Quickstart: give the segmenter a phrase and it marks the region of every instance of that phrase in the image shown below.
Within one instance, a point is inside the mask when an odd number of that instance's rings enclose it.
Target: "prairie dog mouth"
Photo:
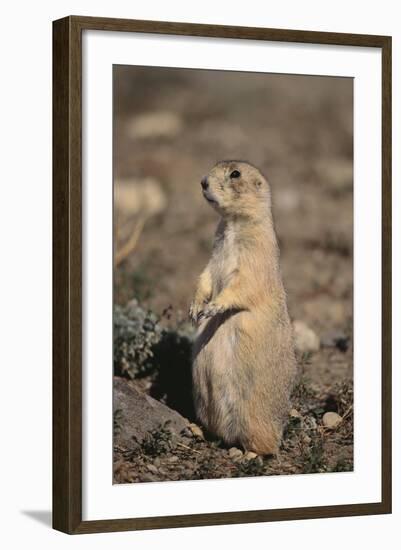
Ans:
[[[217,200],[212,197],[205,191],[203,193],[204,198],[210,203],[218,204]]]

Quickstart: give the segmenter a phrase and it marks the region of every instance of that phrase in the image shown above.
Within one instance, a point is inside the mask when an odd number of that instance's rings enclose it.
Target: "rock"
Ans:
[[[204,435],[202,429],[196,424],[192,423],[188,426],[193,436],[197,437],[204,440]]]
[[[322,347],[337,347],[341,352],[346,352],[349,346],[349,338],[341,331],[332,331],[327,333],[322,337],[321,342]]]
[[[179,461],[179,457],[175,455],[173,455],[169,457],[166,460],[166,462],[171,463],[175,463]]]
[[[127,126],[127,133],[129,137],[136,139],[171,138],[176,136],[182,131],[183,125],[182,119],[175,113],[167,111],[154,111],[137,115],[130,120]]]
[[[151,464],[147,464],[147,469],[152,473],[156,474],[158,473],[158,469],[155,465]]]
[[[342,420],[341,416],[334,412],[326,412],[323,416],[322,421],[324,426],[330,429],[334,429],[335,428],[340,424]]]
[[[302,321],[297,320],[293,322],[294,338],[294,344],[297,351],[301,353],[318,351],[320,347],[320,342],[319,338],[314,331],[310,328]]]
[[[245,461],[249,461],[254,459],[258,457],[257,453],[250,451],[249,451],[244,454],[243,459]]]
[[[301,415],[298,410],[297,410],[293,408],[293,409],[290,410],[289,416],[292,418],[301,418]]]
[[[240,461],[243,457],[243,452],[239,449],[235,447],[233,447],[229,449],[228,453],[230,458],[235,462]]]
[[[176,436],[189,424],[188,420],[162,403],[143,393],[137,390],[131,382],[123,378],[115,377],[114,382],[113,409],[115,418],[118,417],[118,430],[115,431],[114,444],[120,446],[130,449],[135,448],[142,442],[149,432],[153,431],[165,426]]]
[[[127,217],[140,214],[141,216],[148,217],[158,214],[166,209],[167,199],[160,182],[152,177],[142,178],[132,178],[116,179],[114,183],[114,205],[118,214]]]

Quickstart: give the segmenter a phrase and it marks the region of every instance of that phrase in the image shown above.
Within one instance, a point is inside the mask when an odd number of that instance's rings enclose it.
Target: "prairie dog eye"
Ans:
[[[235,170],[231,172],[230,177],[231,178],[233,179],[238,178],[241,176],[240,172],[237,170]]]

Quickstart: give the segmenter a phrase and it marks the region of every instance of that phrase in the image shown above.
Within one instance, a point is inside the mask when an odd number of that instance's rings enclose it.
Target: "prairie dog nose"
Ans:
[[[209,186],[207,176],[204,176],[201,181],[201,185],[204,191],[205,190],[209,187],[207,186]]]

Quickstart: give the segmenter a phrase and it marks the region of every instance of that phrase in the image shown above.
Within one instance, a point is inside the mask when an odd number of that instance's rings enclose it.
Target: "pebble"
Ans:
[[[322,421],[324,426],[328,428],[333,429],[338,426],[341,422],[342,421],[342,417],[336,413],[334,412],[326,412],[323,416]]]
[[[230,458],[235,462],[241,460],[243,456],[243,452],[239,449],[235,447],[233,447],[229,449],[228,453]]]
[[[320,342],[319,338],[313,330],[307,325],[302,321],[296,320],[293,322],[294,338],[294,344],[296,349],[301,353],[318,351],[320,347]]]
[[[174,455],[169,457],[166,460],[166,462],[170,463],[174,463],[178,462],[179,458],[179,457]]]
[[[245,461],[249,461],[257,458],[257,453],[250,451],[249,451],[244,454],[243,459]]]
[[[158,468],[152,464],[148,464],[147,467],[148,470],[153,473],[156,474],[158,473]]]
[[[189,428],[194,436],[199,438],[201,439],[205,439],[204,436],[202,429],[197,425],[193,423],[191,423],[190,425],[189,423]]]
[[[298,410],[297,410],[293,408],[292,410],[291,408],[289,415],[291,416],[289,417],[296,418],[301,418],[301,415]]]

